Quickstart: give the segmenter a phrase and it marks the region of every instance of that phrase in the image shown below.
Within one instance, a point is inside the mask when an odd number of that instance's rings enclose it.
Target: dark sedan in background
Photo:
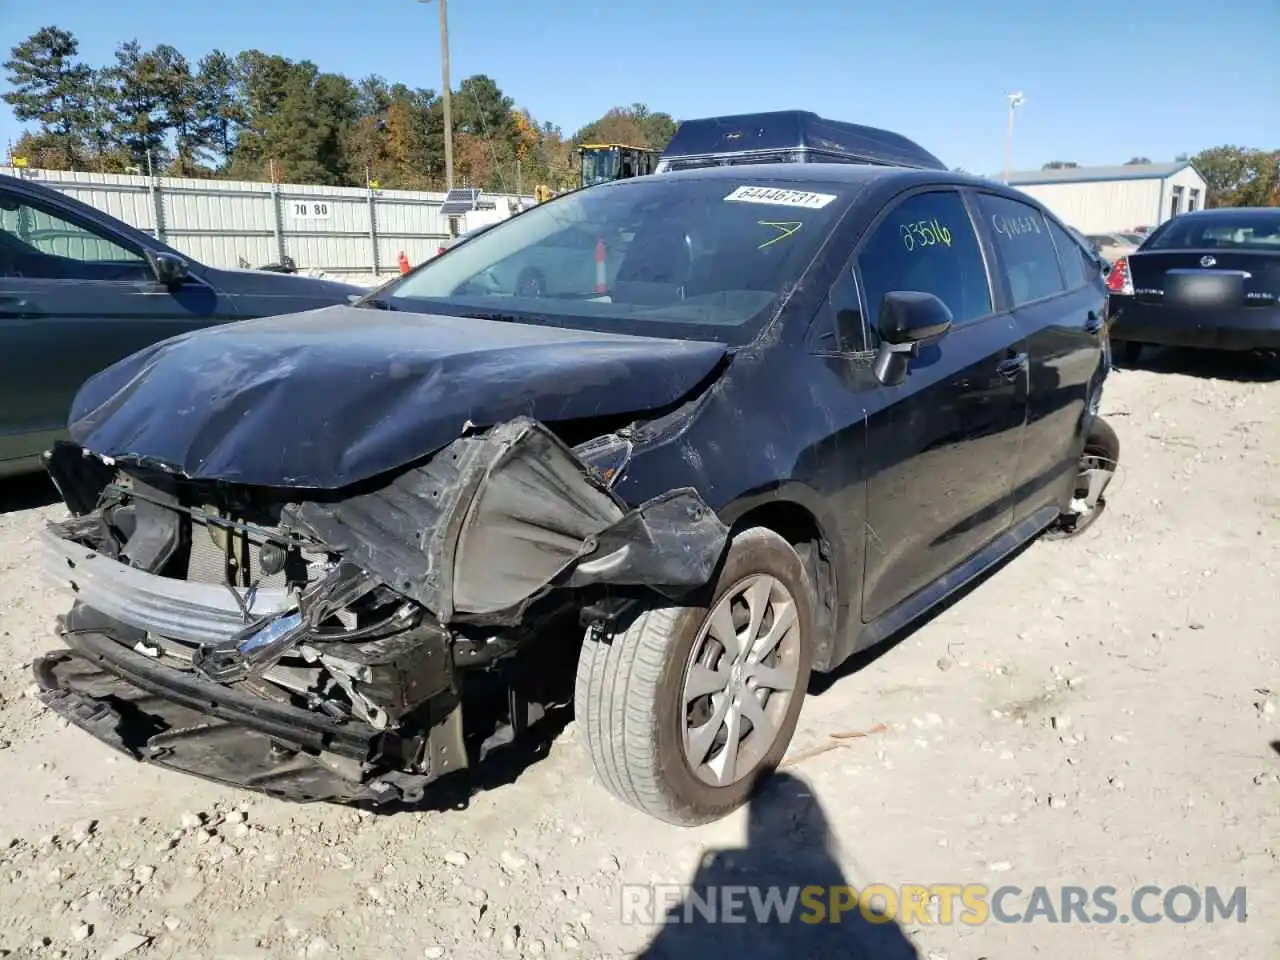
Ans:
[[[216,269],[200,265],[161,242],[89,206],[32,181],[0,176],[0,477],[40,469],[40,454],[64,432],[73,397],[90,375],[152,343],[205,326],[233,320],[296,312],[344,302],[365,292],[361,288],[325,280],[264,271]]]
[[[1234,351],[1280,350],[1280,208],[1222,208],[1183,214],[1158,227],[1137,251],[1116,261],[1108,277],[1110,332],[1113,348],[1126,363],[1136,362],[1146,344]]]

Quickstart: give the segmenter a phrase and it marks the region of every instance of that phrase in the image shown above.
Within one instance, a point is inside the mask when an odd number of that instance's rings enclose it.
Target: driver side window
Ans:
[[[950,310],[957,325],[989,315],[993,312],[992,294],[978,238],[961,195],[955,190],[938,190],[914,195],[898,203],[871,233],[858,256],[857,267],[864,298],[865,313],[872,348],[879,343],[877,319],[881,300],[890,291],[917,291],[936,295]]]
[[[150,276],[146,260],[140,254],[117,243],[106,234],[67,219],[62,215],[15,194],[0,190],[0,276],[35,279],[103,280],[132,281],[146,279]]]

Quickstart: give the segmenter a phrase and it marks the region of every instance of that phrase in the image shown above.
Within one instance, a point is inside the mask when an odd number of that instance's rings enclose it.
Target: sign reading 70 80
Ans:
[[[293,200],[288,202],[293,219],[306,220],[328,220],[331,216],[331,207],[329,201],[313,200]]]

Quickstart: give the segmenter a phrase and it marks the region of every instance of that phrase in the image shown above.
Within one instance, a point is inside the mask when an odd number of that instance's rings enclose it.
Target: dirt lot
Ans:
[[[45,493],[40,486],[8,484],[0,538],[0,955],[75,958],[351,958],[631,957],[657,941],[650,956],[692,956],[736,950],[743,957],[995,958],[1188,957],[1240,959],[1280,956],[1280,634],[1280,382],[1278,369],[1157,354],[1144,370],[1115,372],[1103,405],[1125,447],[1108,514],[1078,541],[1034,544],[953,606],[879,656],[859,663],[809,698],[787,770],[747,812],[694,832],[662,826],[608,798],[592,781],[571,723],[536,763],[507,762],[474,791],[440,790],[431,808],[389,816],[279,803],[134,764],[56,720],[31,695],[30,659],[55,643],[51,622],[64,603],[33,571],[32,533],[59,508],[22,503]],[[977,883],[1047,888],[1113,886],[1123,915],[1137,886],[1247,887],[1247,922],[1013,923],[867,923],[851,911],[840,924],[783,926],[622,923],[621,884],[685,884],[699,882],[775,885]]]

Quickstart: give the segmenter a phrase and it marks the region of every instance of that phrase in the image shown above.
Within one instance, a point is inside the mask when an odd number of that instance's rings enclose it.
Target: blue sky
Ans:
[[[792,107],[893,129],[914,138],[951,165],[991,174],[1002,167],[1007,91],[1020,89],[1028,98],[1017,114],[1013,166],[1032,169],[1053,158],[1087,165],[1123,162],[1136,154],[1158,160],[1224,143],[1280,149],[1280,0],[1156,0],[1050,2],[807,0],[768,4],[760,0],[559,0],[543,5],[513,0],[449,0],[453,83],[472,73],[488,73],[519,105],[571,132],[612,106],[640,101],[681,118]],[[359,78],[372,72],[417,86],[441,86],[436,6],[411,0],[384,0],[363,4],[293,0],[217,0],[212,4],[149,0],[64,0],[51,6],[0,0],[0,43],[5,49],[43,25],[55,24],[76,34],[84,60],[105,64],[120,40],[173,44],[194,61],[214,47],[233,52],[255,47]],[[0,106],[0,149],[21,131],[6,107]]]

